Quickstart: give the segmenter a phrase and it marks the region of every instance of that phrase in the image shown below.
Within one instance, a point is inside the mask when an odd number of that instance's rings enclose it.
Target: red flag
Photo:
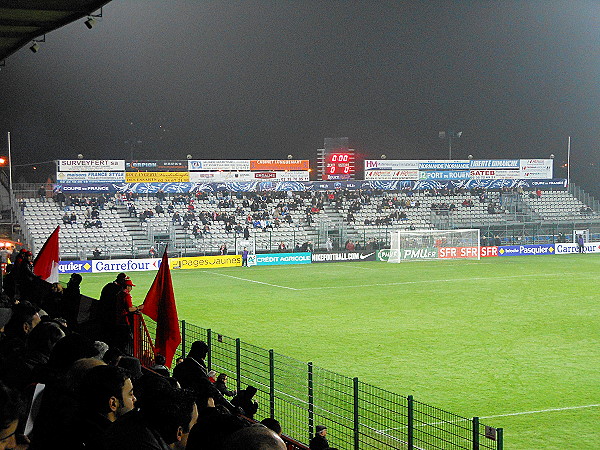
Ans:
[[[162,258],[161,264],[154,281],[148,292],[144,301],[142,312],[156,322],[156,328],[155,347],[156,353],[164,355],[166,359],[166,365],[170,367],[176,350],[181,342],[181,337],[169,265],[167,252],[165,248]]]
[[[34,267],[34,273],[39,276],[43,280],[54,283],[59,281],[59,276],[58,267],[60,259],[59,254],[59,236],[60,226],[57,227],[49,237],[39,252],[33,263]]]

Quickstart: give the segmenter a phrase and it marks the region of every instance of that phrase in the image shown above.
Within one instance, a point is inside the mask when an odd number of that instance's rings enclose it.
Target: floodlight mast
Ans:
[[[440,139],[444,139],[448,138],[449,147],[448,158],[450,161],[452,158],[452,139],[455,138],[460,138],[462,135],[462,131],[454,132],[456,131],[440,131],[439,133],[439,137]]]

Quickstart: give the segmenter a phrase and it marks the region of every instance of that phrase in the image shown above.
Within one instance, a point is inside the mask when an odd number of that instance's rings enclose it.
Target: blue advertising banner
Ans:
[[[161,190],[167,193],[193,193],[198,191],[211,192],[225,191],[232,192],[279,191],[288,191],[301,192],[305,191],[351,189],[396,191],[405,190],[448,189],[462,188],[467,189],[479,188],[488,189],[496,189],[521,187],[526,190],[539,189],[566,189],[567,179],[462,179],[458,180],[442,179],[431,179],[422,181],[404,180],[365,180],[317,181],[313,182],[297,181],[265,181],[214,183],[186,182],[158,183],[102,183],[86,184],[82,183],[54,184],[54,190],[69,193],[130,193],[151,194]],[[462,173],[461,171],[455,172],[432,171],[428,173],[443,174],[435,176],[447,177],[446,173]]]
[[[460,180],[469,179],[471,176],[470,171],[419,171],[419,180]]]
[[[520,245],[498,246],[498,256],[512,256],[535,255],[548,255],[555,254],[555,244],[539,244],[535,245]]]
[[[262,254],[250,255],[248,261],[248,265],[271,265],[294,264],[311,264],[311,253],[307,252],[302,252],[300,253],[289,253],[267,254]]]
[[[92,261],[86,260],[81,261],[60,261],[58,268],[59,274],[80,273],[92,273]]]
[[[509,160],[475,160],[471,161],[470,168],[473,169],[520,169],[520,159],[511,159]]]

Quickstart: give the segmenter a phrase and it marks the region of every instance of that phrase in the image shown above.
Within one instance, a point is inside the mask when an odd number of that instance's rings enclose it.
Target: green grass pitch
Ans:
[[[396,264],[373,262],[171,271],[180,319],[275,351],[372,384],[467,417],[480,416],[482,423],[505,428],[505,449],[600,449],[600,258],[594,255],[488,258],[477,261],[437,261]],[[132,293],[135,305],[142,302],[156,272],[129,273],[137,286]],[[82,293],[98,298],[102,284],[115,278],[115,274],[84,275]]]

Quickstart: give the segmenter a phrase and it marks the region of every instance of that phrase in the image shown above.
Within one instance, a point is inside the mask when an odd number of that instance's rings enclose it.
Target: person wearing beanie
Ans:
[[[317,425],[316,428],[315,436],[310,440],[309,447],[310,450],[323,450],[329,448],[328,440],[326,438],[327,432],[327,428],[322,425]]]

